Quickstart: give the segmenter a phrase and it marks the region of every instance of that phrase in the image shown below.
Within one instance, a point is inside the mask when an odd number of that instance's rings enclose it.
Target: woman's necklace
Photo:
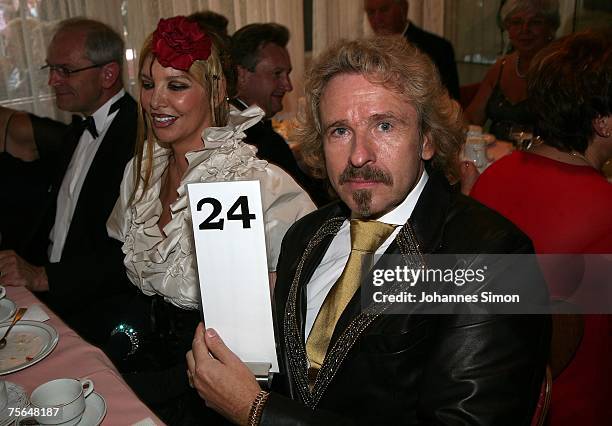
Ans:
[[[561,151],[544,143],[543,139],[538,136],[534,141],[527,149],[537,154],[542,155],[551,159],[574,165],[578,165],[577,160],[583,163],[583,165],[588,166],[597,170],[597,169],[585,155],[576,151]]]
[[[515,72],[518,77],[522,79],[525,79],[527,75],[527,73],[523,74],[520,73],[520,62],[521,58],[520,55],[517,54],[517,58],[515,62]]]

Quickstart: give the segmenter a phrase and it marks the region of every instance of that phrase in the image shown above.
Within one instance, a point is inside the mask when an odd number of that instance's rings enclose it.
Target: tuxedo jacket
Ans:
[[[71,315],[76,315],[85,310],[85,304],[98,302],[103,298],[131,289],[123,264],[123,256],[120,243],[107,235],[106,222],[118,197],[121,182],[126,164],[133,157],[137,123],[137,103],[125,93],[117,114],[106,133],[96,153],[83,184],[70,225],[60,263],[44,263],[51,291],[38,294],[58,313],[66,319]],[[32,237],[30,249],[41,251],[49,246],[48,236],[55,219],[57,195],[66,171],[78,142],[81,132],[75,124],[69,126],[60,143],[41,143],[41,130],[33,120],[36,140],[41,158],[50,170],[49,199],[43,209],[36,235]],[[37,239],[45,243],[35,243]],[[85,330],[77,330],[85,334]]]
[[[349,303],[335,327],[326,358],[311,392],[308,386],[304,331],[306,312],[306,286],[343,221],[349,216],[345,205],[336,202],[304,217],[288,231],[284,239],[278,265],[275,295],[275,313],[281,372],[273,378],[273,390],[263,410],[262,424],[393,424],[412,425],[453,424],[512,425],[529,424],[537,401],[544,374],[550,339],[550,325],[548,315],[466,315],[398,314],[388,315],[369,306],[362,310],[360,288]],[[488,273],[482,289],[513,287],[513,271],[518,265],[509,265],[503,253],[533,253],[531,242],[524,234],[504,218],[469,198],[452,192],[444,178],[431,174],[409,220],[386,251],[410,258],[418,257],[420,253],[462,253],[473,267],[488,265]],[[520,265],[520,269],[531,269],[536,279],[532,294],[544,304],[548,297],[534,258],[530,265]]]
[[[439,71],[442,83],[447,89],[451,97],[456,100],[460,100],[459,81],[454,51],[452,44],[445,39],[421,29],[411,22],[403,36],[430,57]]]

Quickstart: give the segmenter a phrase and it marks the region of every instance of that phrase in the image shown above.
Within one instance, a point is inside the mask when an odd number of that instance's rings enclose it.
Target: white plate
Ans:
[[[59,340],[59,336],[56,330],[51,326],[47,324],[35,321],[30,321],[22,320],[17,323],[10,333],[7,339],[7,344],[4,348],[0,350],[0,375],[3,375],[21,370],[39,362],[52,352]],[[0,325],[0,336],[2,336],[10,325],[10,323],[4,323]]]
[[[104,399],[101,395],[94,391],[86,399],[86,407],[82,417],[76,426],[96,426],[100,424],[105,416],[107,409],[106,404]]]
[[[0,411],[0,425],[2,426],[9,425],[14,423],[16,418],[13,413],[12,417],[10,412],[8,407],[15,408],[22,408],[27,407],[29,403],[28,396],[24,389],[20,386],[12,382],[6,381],[6,386],[7,390],[8,400],[7,404],[4,410]]]
[[[15,313],[16,309],[16,304],[11,300],[6,297],[0,300],[0,323],[4,322],[8,320],[11,320]]]

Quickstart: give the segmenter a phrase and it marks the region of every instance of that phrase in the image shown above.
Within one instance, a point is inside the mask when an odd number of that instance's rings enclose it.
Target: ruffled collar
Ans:
[[[152,172],[149,187],[143,195],[140,191],[136,195],[137,202],[132,206],[130,230],[126,236],[124,249],[131,265],[138,265],[140,278],[132,281],[146,294],[160,294],[169,302],[182,308],[193,309],[197,308],[199,297],[195,261],[191,218],[185,186],[190,183],[238,180],[248,178],[256,170],[266,170],[267,162],[256,157],[256,148],[243,142],[245,130],[257,123],[265,114],[259,107],[252,107],[242,111],[231,111],[229,123],[226,127],[208,128],[203,132],[202,137],[204,143],[202,149],[186,153],[188,167],[177,190],[178,196],[176,201],[170,205],[172,219],[163,227],[163,234],[157,226],[163,209],[159,198],[164,173],[168,167],[171,150],[157,144],[153,147]]]
[[[246,137],[245,130],[255,125],[265,116],[265,112],[255,105],[241,111],[234,109],[230,110],[229,116],[228,125],[221,127],[210,127],[205,129],[202,133],[202,140],[204,144],[202,149],[191,151],[186,154],[186,158],[189,164],[184,177],[185,178],[189,175],[192,170],[199,165],[203,157],[207,157],[211,155],[210,151],[223,147],[225,151],[232,149],[239,148],[239,145],[246,145],[245,148],[252,148],[252,146],[243,143],[242,140]],[[158,183],[163,175],[168,165],[171,149],[163,147],[156,142],[153,151],[152,173],[150,181],[152,187],[154,183]],[[142,169],[141,176],[143,179],[147,171]],[[253,157],[257,151],[253,148]],[[143,162],[146,163],[146,156]]]
[[[188,199],[185,186],[190,183],[238,180],[253,169],[264,170],[268,162],[256,158],[256,148],[243,142],[245,135],[244,131],[261,120],[265,114],[261,108],[254,106],[242,111],[230,111],[229,125],[222,127],[213,127],[205,129],[202,134],[204,145],[202,149],[186,153],[188,167],[177,190],[178,197],[170,206],[172,219],[163,227],[163,235],[157,224],[162,212],[162,206],[159,198],[164,172],[168,166],[171,149],[163,147],[156,143],[153,152],[152,172],[149,189],[135,206],[134,223],[140,229],[135,235],[139,241],[135,241],[134,251],[149,253],[146,257],[157,263],[165,262],[177,246],[186,254],[192,253],[193,246],[189,238],[181,238],[185,235],[191,235],[190,223],[184,220],[188,217]]]

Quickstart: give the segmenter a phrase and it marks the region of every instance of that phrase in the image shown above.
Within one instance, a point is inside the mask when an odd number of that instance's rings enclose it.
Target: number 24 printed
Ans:
[[[222,210],[222,205],[220,201],[215,198],[210,197],[206,197],[200,200],[199,200],[196,207],[197,211],[202,211],[203,206],[207,204],[211,205],[213,210],[205,220],[199,224],[199,230],[207,230],[214,229],[223,230],[225,218],[217,219]],[[248,197],[243,195],[238,197],[234,204],[227,210],[227,220],[242,220],[242,228],[251,228],[251,221],[256,218],[255,214],[249,212]]]

